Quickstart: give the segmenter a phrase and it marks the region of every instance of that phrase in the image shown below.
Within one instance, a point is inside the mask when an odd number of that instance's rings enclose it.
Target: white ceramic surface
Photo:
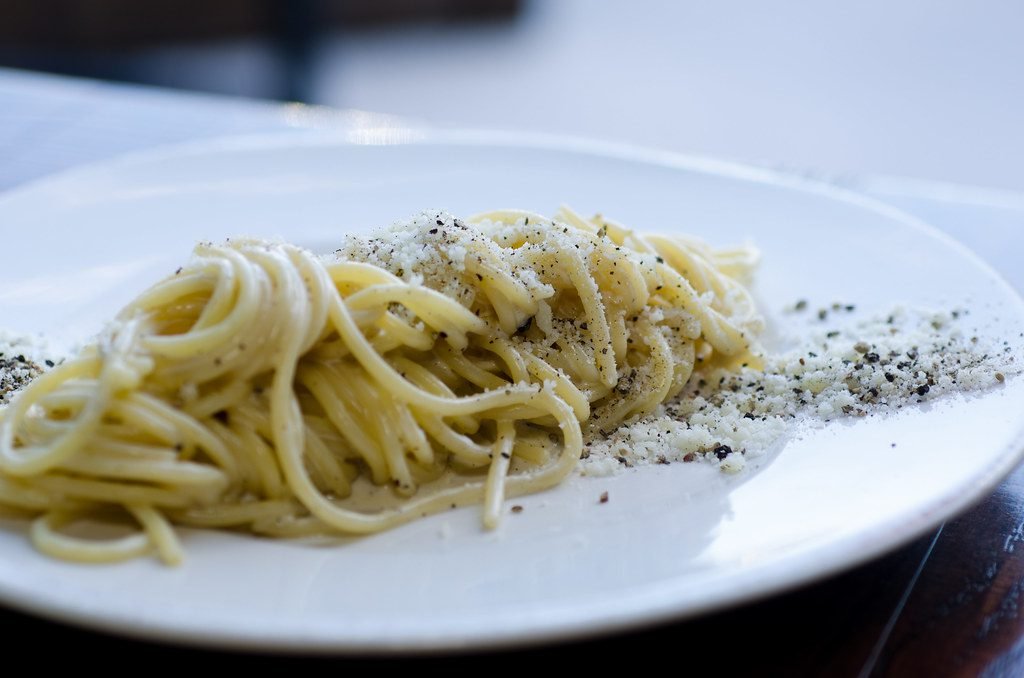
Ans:
[[[300,650],[379,651],[516,645],[628,627],[720,608],[801,584],[870,558],[921,533],[982,496],[1018,462],[1022,446],[1022,379],[1010,379],[1004,387],[977,396],[946,398],[890,416],[836,423],[792,441],[764,468],[727,478],[698,463],[635,469],[610,478],[575,478],[553,491],[516,501],[526,508],[493,532],[481,531],[477,510],[463,508],[382,534],[327,547],[202,531],[185,532],[186,564],[172,569],[148,559],[112,566],[83,566],[51,561],[32,550],[18,521],[0,524],[0,600],[16,608],[128,634],[209,645]],[[11,330],[43,332],[67,339],[85,336],[147,284],[175,270],[196,240],[243,234],[275,235],[325,250],[344,232],[380,225],[432,206],[463,214],[501,206],[549,212],[564,202],[584,212],[600,211],[641,231],[692,231],[719,245],[752,239],[765,253],[756,289],[774,323],[786,322],[780,309],[798,299],[855,302],[861,317],[887,310],[894,302],[940,308],[971,307],[971,328],[1015,340],[1024,328],[1024,305],[988,267],[952,241],[891,209],[828,188],[734,165],[608,146],[499,135],[456,133],[430,136],[391,133],[344,138],[302,137],[221,142],[140,156],[68,173],[0,197],[0,226],[6,251],[0,273],[0,324]]]

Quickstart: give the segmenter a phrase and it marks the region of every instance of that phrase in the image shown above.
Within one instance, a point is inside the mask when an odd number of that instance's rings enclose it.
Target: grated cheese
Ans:
[[[799,424],[821,424],[841,417],[863,417],[920,403],[954,392],[968,392],[1000,387],[1009,376],[1019,374],[1022,368],[1008,340],[995,347],[961,329],[966,312],[910,311],[899,307],[888,314],[833,329],[816,329],[798,340],[795,348],[767,357],[763,372],[755,369],[696,371],[685,391],[650,416],[626,424],[609,435],[590,436],[580,470],[583,475],[607,475],[625,467],[701,460],[716,464],[725,473],[742,471],[748,459],[775,450]],[[822,322],[830,316],[824,308],[817,316]],[[853,305],[832,309],[853,312]]]
[[[18,336],[0,331],[0,405],[6,405],[18,391],[57,362],[53,357],[55,353],[41,340]]]

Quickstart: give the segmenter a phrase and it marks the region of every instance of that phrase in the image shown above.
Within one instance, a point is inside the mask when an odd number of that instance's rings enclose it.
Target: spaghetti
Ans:
[[[756,258],[749,248],[718,252],[688,238],[642,237],[599,217],[587,220],[564,208],[553,219],[518,211],[489,212],[468,222],[432,212],[376,237],[350,237],[333,256],[319,257],[289,244],[249,239],[198,245],[190,263],[134,300],[83,354],[38,377],[0,415],[0,504],[36,516],[29,535],[41,552],[79,561],[113,561],[155,551],[168,564],[182,559],[172,524],[240,529],[271,536],[374,533],[464,503],[482,503],[484,525],[496,526],[504,498],[544,490],[570,475],[588,437],[613,432],[622,422],[648,413],[682,390],[697,362],[727,366],[757,361],[753,343],[760,322],[742,282]],[[123,538],[98,540],[72,536],[65,527],[81,520],[126,520],[138,528]],[[384,505],[368,510],[358,499],[375,493]]]

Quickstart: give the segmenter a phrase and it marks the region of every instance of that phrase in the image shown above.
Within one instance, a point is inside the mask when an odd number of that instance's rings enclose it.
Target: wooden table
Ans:
[[[425,658],[425,664],[449,667],[537,666],[538,659],[593,663],[615,658],[667,660],[672,671],[689,672],[707,664],[720,674],[853,676],[858,675],[1024,675],[1024,617],[1020,609],[1024,579],[1024,470],[1021,466],[991,495],[966,513],[887,556],[833,578],[769,600],[689,621],[584,642],[509,653]],[[223,135],[317,128],[334,129],[390,121],[385,116],[192,95],[0,71],[0,191],[78,164],[153,146]],[[1020,289],[1024,289],[1024,270],[1017,269],[1024,225],[1024,195],[870,177],[824,177],[896,205],[952,233],[980,253]],[[6,645],[16,651],[27,640],[45,639],[48,650],[76,661],[133,662],[146,654],[146,669],[166,662],[205,669],[212,663],[237,668],[280,668],[296,662],[341,668],[383,668],[387,660],[261,657],[165,647],[96,634],[0,609],[0,620]]]

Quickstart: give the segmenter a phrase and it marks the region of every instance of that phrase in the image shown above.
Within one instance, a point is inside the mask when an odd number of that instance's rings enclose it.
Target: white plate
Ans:
[[[690,615],[763,596],[856,564],[910,539],[984,495],[1018,460],[1022,445],[1022,380],[1010,379],[1004,388],[969,398],[950,398],[894,416],[837,424],[789,444],[767,468],[729,480],[698,464],[638,469],[608,479],[576,478],[556,490],[519,501],[526,509],[489,534],[481,530],[477,510],[467,508],[339,546],[320,547],[197,530],[186,533],[187,563],[176,570],[146,559],[115,566],[73,566],[40,556],[26,543],[23,524],[7,522],[0,531],[0,598],[7,604],[53,617],[139,636],[235,647],[380,651],[513,645],[604,631]],[[689,231],[721,245],[752,238],[765,252],[757,289],[770,314],[801,298],[855,302],[863,316],[900,302],[944,308],[971,305],[973,324],[1016,339],[1024,324],[1022,300],[986,266],[952,241],[892,210],[837,191],[755,170],[655,153],[570,142],[480,134],[402,135],[385,137],[253,140],[192,147],[115,162],[60,176],[0,197],[5,254],[0,273],[0,317],[7,328],[74,336],[94,330],[124,302],[184,261],[194,241],[244,233],[274,235],[326,248],[344,231],[391,221],[434,206],[464,214],[500,206],[548,212],[565,202],[584,212],[600,211],[642,231]]]

